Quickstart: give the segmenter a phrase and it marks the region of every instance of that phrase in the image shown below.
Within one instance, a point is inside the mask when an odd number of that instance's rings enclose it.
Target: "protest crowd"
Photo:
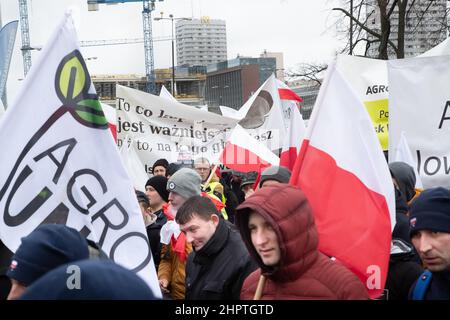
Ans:
[[[373,130],[376,126],[355,90],[350,87],[345,66],[358,57],[340,56],[330,65],[307,127],[299,112],[301,98],[293,92],[285,99],[278,92],[288,90],[272,76],[261,87],[233,116],[218,115],[123,86],[117,88],[118,102],[116,120],[106,119],[96,96],[73,34],[71,17],[67,15],[42,53],[43,58],[27,78],[22,95],[0,119],[0,141],[2,145],[0,183],[0,299],[41,300],[92,299],[175,300],[450,300],[450,183],[447,175],[432,171],[433,151],[434,142],[402,108],[411,107],[417,97],[406,98],[402,94],[409,84],[402,76],[403,70],[421,72],[439,64],[438,75],[450,74],[450,63],[441,57],[430,57],[414,62],[385,65],[385,82],[389,81],[389,142]],[[441,127],[446,120],[446,107],[436,112]],[[140,123],[138,132],[131,132],[125,123]],[[149,147],[145,150],[136,149],[136,141],[145,142]],[[37,112],[25,112],[31,103]],[[34,99],[33,92],[49,98]],[[146,115],[135,112],[145,107]]]

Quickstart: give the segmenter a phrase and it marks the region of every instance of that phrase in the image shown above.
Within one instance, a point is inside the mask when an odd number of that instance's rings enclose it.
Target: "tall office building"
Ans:
[[[198,65],[205,66],[209,64],[227,60],[226,24],[224,20],[209,19],[207,16],[200,19],[186,20],[179,20],[176,24],[176,35],[177,65],[197,66]]]
[[[408,1],[407,13],[409,12],[406,18],[405,25],[405,45],[404,50],[405,54],[405,58],[416,56],[430,49],[447,38],[447,31],[445,27],[446,22],[446,11],[447,7],[446,0],[437,0],[433,1],[427,0]],[[380,32],[381,28],[380,23],[380,13],[377,4],[377,0],[368,0],[366,6],[366,14],[368,17],[368,27],[376,32]],[[397,33],[399,21],[398,10],[396,7],[391,17],[391,34],[390,39],[397,45]],[[371,45],[368,53],[370,57],[378,57],[378,43],[376,42]],[[395,59],[396,55],[391,46],[389,46],[388,55],[390,59]],[[374,36],[368,35],[368,40],[373,40]]]

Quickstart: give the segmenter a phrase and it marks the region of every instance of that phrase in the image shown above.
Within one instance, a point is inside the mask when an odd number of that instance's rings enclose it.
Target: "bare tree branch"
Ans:
[[[414,0],[353,0],[353,9],[352,13],[345,9],[349,7],[349,0],[342,0],[342,7],[332,8],[332,12],[337,12],[333,26],[337,31],[338,37],[343,40],[345,45],[340,49],[341,53],[349,53],[350,43],[349,31],[352,31],[352,48],[358,47],[365,57],[375,49],[378,51],[378,58],[387,59],[393,51],[397,58],[403,58],[405,54],[405,32],[416,32],[421,25],[428,23],[428,19],[436,26],[434,30],[426,30],[427,34],[426,40],[428,44],[436,45],[431,42],[441,41],[442,37],[437,35],[447,34],[448,28],[447,18],[450,13],[450,8],[446,8],[445,17],[439,16],[438,21],[435,16],[427,14],[432,11],[433,5],[437,4],[437,0],[430,0],[426,2]],[[294,70],[286,71],[286,77],[293,79],[303,79],[312,81],[321,85],[321,74],[327,68],[327,64],[302,63]],[[353,22],[353,30],[350,30],[349,19]],[[440,2],[438,10],[443,10]],[[393,26],[391,31],[391,23],[394,19]]]
[[[425,37],[420,38],[429,45],[433,46],[442,41],[444,36],[448,31],[448,24],[449,9],[440,2],[433,0],[426,1],[408,0],[352,0],[354,10],[350,13],[348,9],[351,0],[342,0],[340,7],[332,8],[334,11],[339,13],[340,33],[346,37],[345,39],[347,43],[344,48],[344,52],[348,52],[349,46],[348,32],[352,32],[353,45],[358,45],[360,49],[364,49],[363,45],[366,45],[364,54],[373,53],[374,44],[378,50],[378,58],[383,59],[387,59],[393,52],[397,58],[405,57],[405,42],[409,40],[414,33],[426,31]],[[422,30],[422,26],[429,24],[433,26],[433,30],[427,29]],[[352,21],[354,28],[350,31],[348,20]],[[435,14],[431,15],[429,13],[439,11],[439,17],[437,20]]]
[[[308,63],[301,63],[295,71],[289,70],[285,74],[288,78],[293,79],[304,79],[313,81],[320,86],[322,81],[320,74],[327,69],[328,65],[323,63],[316,64]]]
[[[334,8],[331,10],[339,11],[343,12],[346,16],[353,20],[360,28],[364,30],[368,33],[377,38],[381,39],[382,37],[382,35],[376,32],[364,25],[354,17],[346,10],[341,8]],[[395,51],[397,48],[397,46],[390,40],[388,40],[389,46],[390,44]]]
[[[394,11],[397,4],[398,0],[394,0],[394,2],[393,2],[391,7],[387,15],[387,18],[390,19],[392,14]]]

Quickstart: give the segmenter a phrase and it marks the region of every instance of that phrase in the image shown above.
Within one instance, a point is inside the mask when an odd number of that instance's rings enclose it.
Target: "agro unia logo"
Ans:
[[[94,238],[97,243],[113,261],[120,260],[128,261],[135,266],[132,270],[137,272],[149,265],[151,258],[147,235],[135,229],[136,215],[130,215],[130,210],[125,209],[132,197],[125,192],[119,192],[113,181],[117,175],[111,171],[109,166],[99,158],[110,150],[105,146],[101,155],[92,153],[102,142],[104,135],[91,134],[91,130],[109,130],[107,122],[96,94],[90,94],[91,80],[81,54],[77,49],[63,58],[57,68],[54,83],[56,94],[60,101],[55,100],[54,112],[43,123],[36,126],[37,130],[28,141],[18,138],[20,151],[5,182],[1,184],[0,197],[0,208],[4,224],[0,224],[10,245],[15,247],[20,241],[20,235],[33,229],[39,224],[54,223],[76,225],[77,230],[86,238],[94,231]],[[127,248],[140,243],[148,250],[138,257],[131,257],[122,254]]]
[[[31,138],[26,144],[16,161],[5,183],[0,191],[0,201],[2,200],[24,158],[25,158],[30,150],[44,137],[46,132],[66,113],[70,113],[77,122],[85,126],[98,129],[108,129],[108,124],[96,95],[88,93],[91,84],[91,80],[84,61],[79,50],[75,50],[64,57],[57,68],[55,79],[55,89],[58,97],[61,101],[61,105],[46,121]],[[29,166],[25,166],[14,183],[5,205],[4,222],[11,227],[19,224],[25,220],[41,205],[49,198],[51,193],[46,186],[38,195],[22,212],[23,215],[21,220],[20,215],[14,216],[9,216],[8,210],[12,197],[17,189],[32,172]],[[57,183],[68,155],[76,144],[76,139],[69,139],[60,143],[33,159],[37,161],[45,156],[52,156],[51,152],[62,147],[68,146],[63,161],[58,168],[53,179],[53,183]],[[58,161],[53,158],[52,161]]]

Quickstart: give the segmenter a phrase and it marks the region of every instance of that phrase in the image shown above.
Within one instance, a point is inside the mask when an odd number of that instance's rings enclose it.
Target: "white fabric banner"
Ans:
[[[388,104],[389,92],[387,68],[387,61],[347,55],[339,55],[337,59],[336,67],[341,73],[361,100],[366,108],[373,123],[376,132],[384,151],[389,149],[388,133],[389,111]],[[419,57],[444,55],[450,53],[450,41],[447,39],[435,47],[424,53]]]
[[[138,154],[146,172],[151,174],[151,167],[157,159],[164,158],[171,162],[181,161],[188,164],[198,157],[206,157],[212,162],[216,162],[225,145],[228,136],[238,121],[213,113],[200,110],[195,107],[183,104],[133,89],[118,85],[117,88],[118,144],[121,148],[126,136],[135,141]]]
[[[50,223],[60,223],[74,228],[89,239],[97,243],[112,260],[135,272],[145,280],[156,296],[162,297],[141,212],[130,180],[123,166],[87,69],[80,52],[72,17],[68,12],[31,69],[14,104],[8,108],[0,125],[0,139],[2,143],[0,181],[0,237],[7,247],[14,252],[21,243],[21,239],[41,224]]]
[[[283,107],[279,95],[275,76],[272,74],[237,112],[234,117],[240,119],[239,124],[242,127],[254,138],[263,144],[278,155],[283,145],[283,141],[286,134],[286,129],[284,122]]]
[[[372,121],[383,150],[388,150],[388,87],[386,61],[345,55],[339,55],[337,59],[336,67],[351,86],[357,96],[366,108]]]
[[[126,138],[127,142],[122,145],[119,152],[124,166],[126,170],[128,175],[132,181],[135,189],[140,191],[145,192],[145,185],[149,177],[149,176],[144,170],[144,166],[140,160],[138,155],[136,142]]]
[[[239,115],[239,111],[235,109],[229,107],[223,106],[219,106],[219,108],[223,116],[232,118],[239,119],[240,121]]]
[[[411,151],[404,132],[402,132],[401,135],[397,148],[395,156],[394,161],[401,162],[403,162],[411,166],[414,170],[414,171],[416,178],[415,188],[418,188],[423,189],[423,185],[419,173],[418,175],[417,167],[417,163],[412,155]]]
[[[388,61],[388,69],[390,88],[390,117],[389,124],[390,154],[395,154],[403,131],[408,138],[408,142],[411,149],[414,160],[417,164],[417,170],[421,178],[424,188],[439,186],[450,188],[450,141],[449,137],[450,123],[450,94],[448,88],[450,81],[450,56],[442,56],[438,57],[417,58]]]
[[[161,88],[160,92],[159,97],[164,98],[171,101],[176,102],[178,102],[173,96],[165,87],[164,84]]]
[[[0,98],[0,122],[1,120],[5,110],[2,102]]]
[[[449,55],[450,53],[450,38],[447,38],[447,39],[443,41],[439,44],[431,49],[420,55],[417,57],[427,57],[445,55]]]

